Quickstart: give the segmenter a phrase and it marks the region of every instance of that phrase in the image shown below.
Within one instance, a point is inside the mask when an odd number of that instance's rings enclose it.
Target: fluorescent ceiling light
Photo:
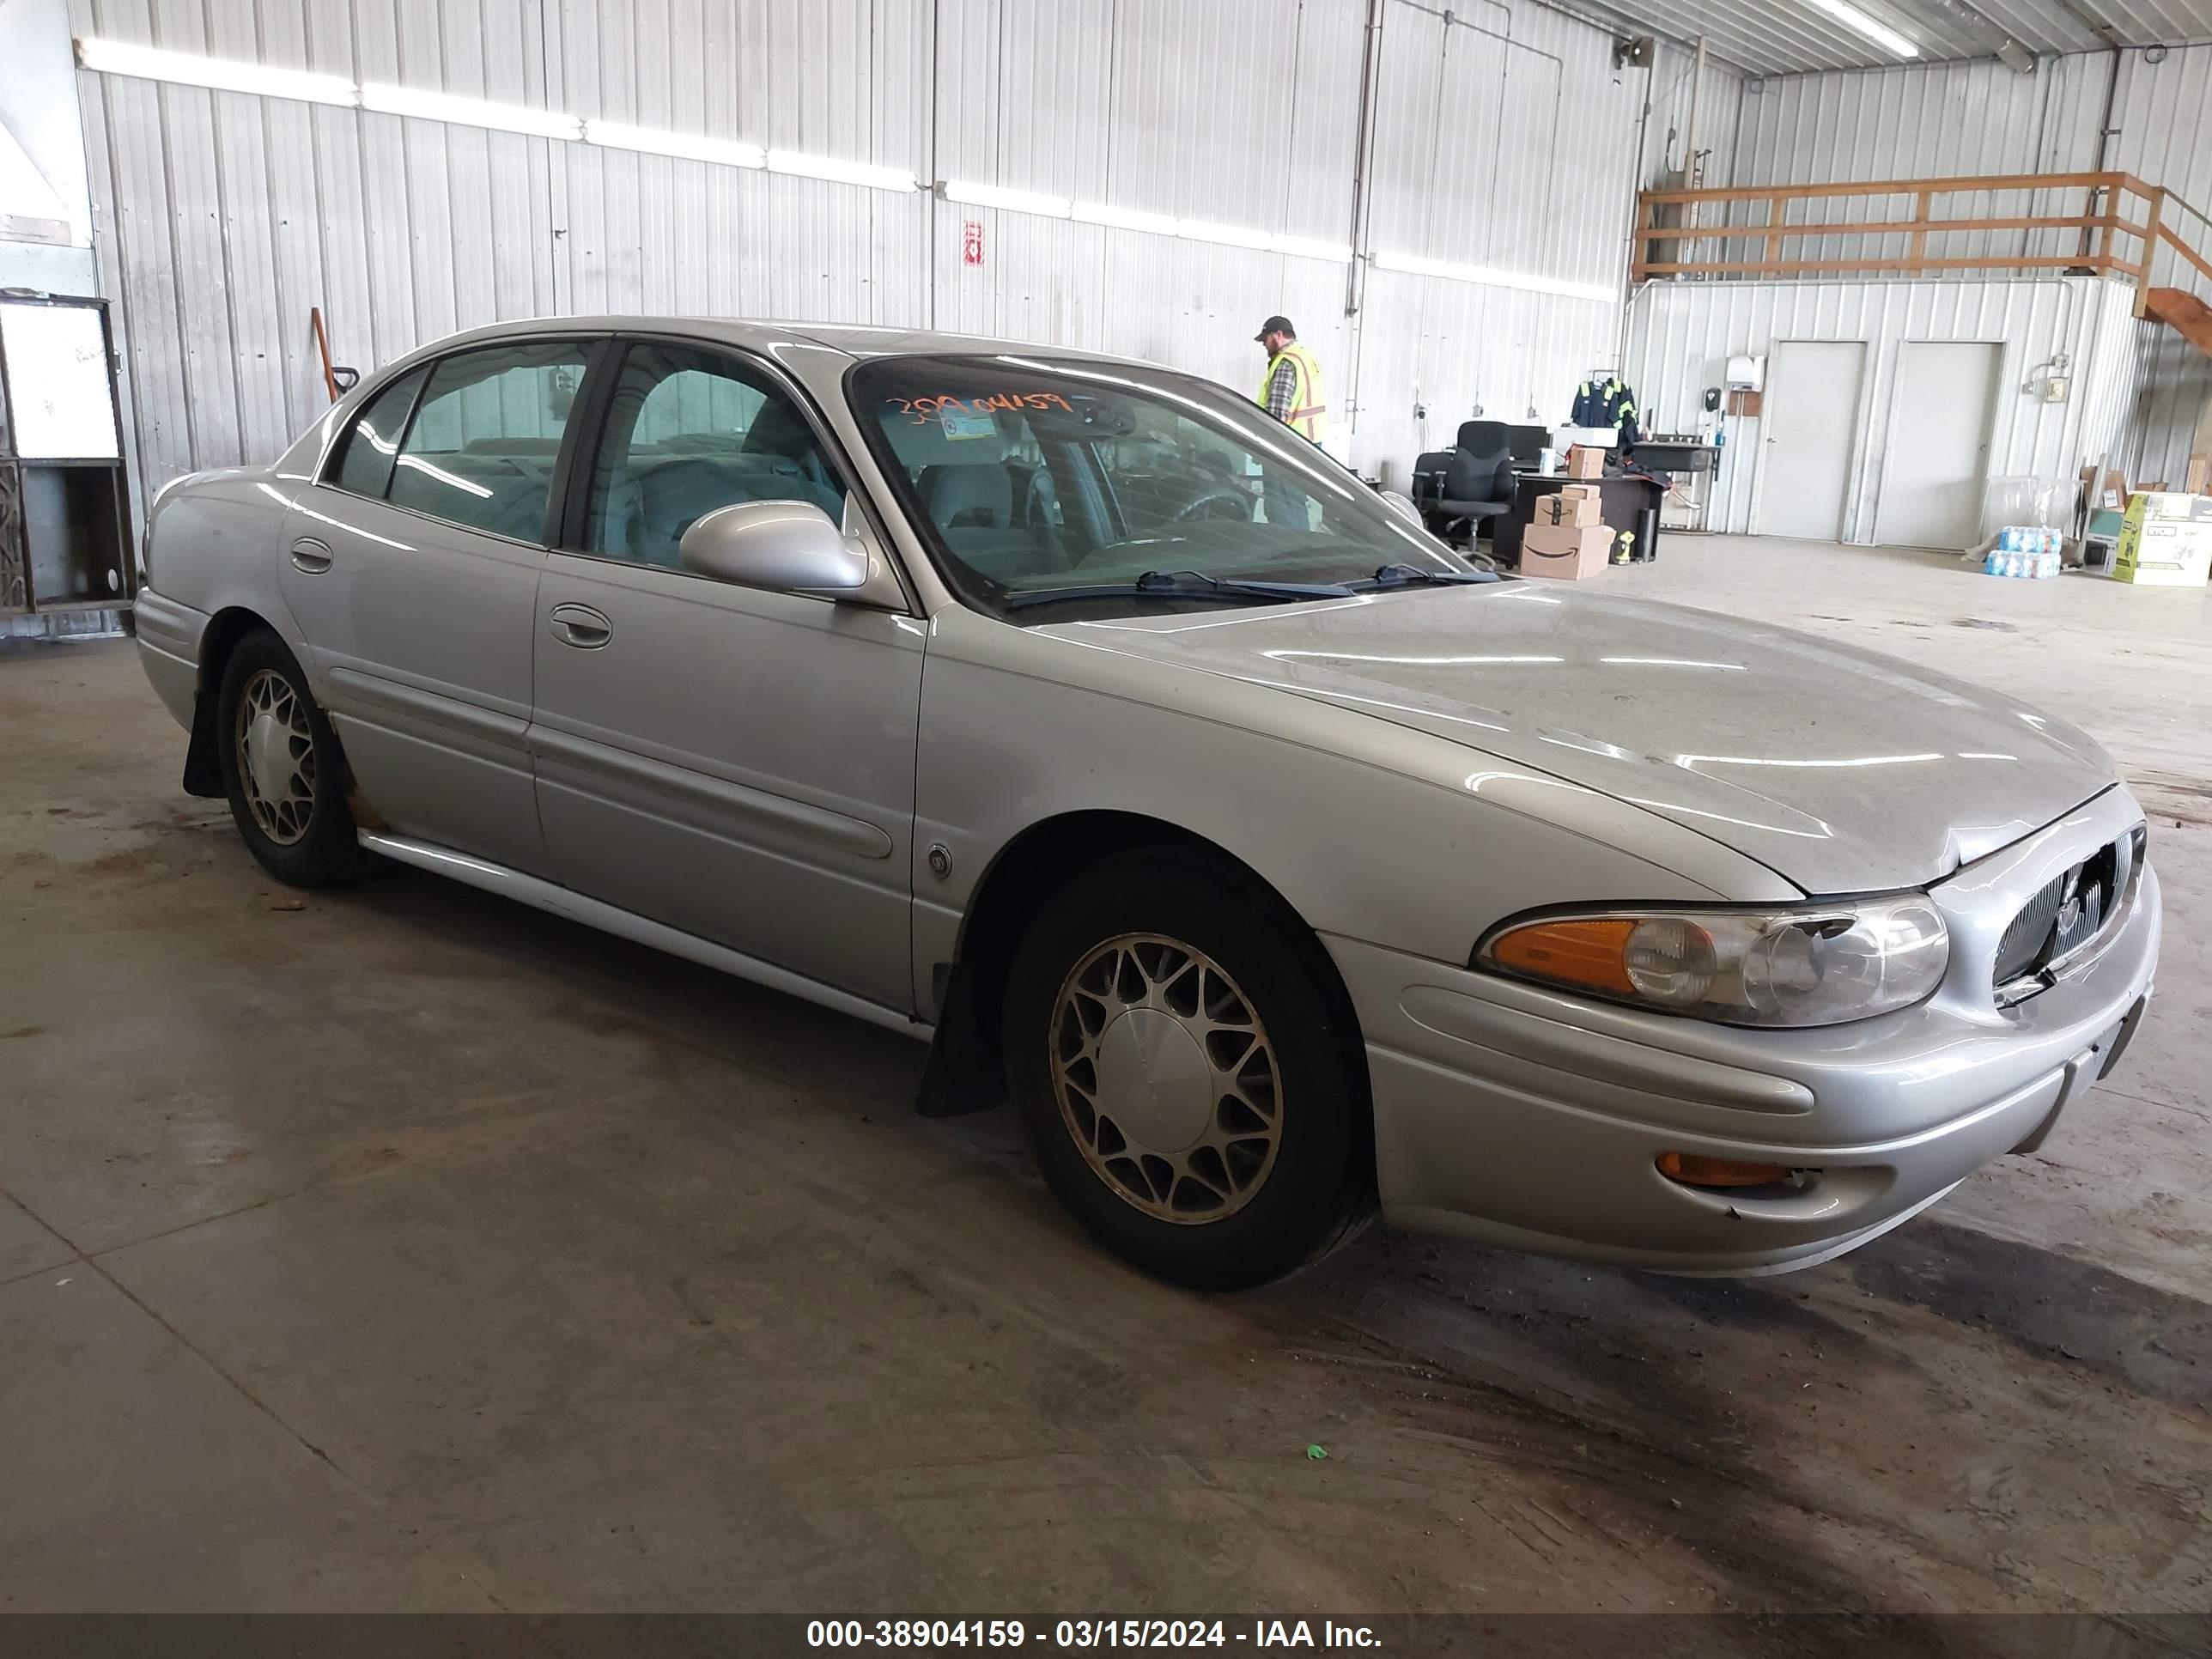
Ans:
[[[747,168],[760,168],[766,165],[765,151],[758,146],[736,141],[588,118],[583,125],[583,139],[595,145]]]
[[[945,198],[953,202],[1064,219],[1070,216],[1071,205],[1068,198],[994,185],[949,179],[942,186]]]
[[[897,191],[913,191],[918,187],[911,170],[867,164],[781,149],[770,149],[767,155],[767,166],[771,172]]]
[[[1413,274],[1561,296],[1599,303],[1616,303],[1620,298],[1618,289],[1593,284],[1580,284],[1526,274],[1444,261],[1419,255],[1380,250],[1372,257],[1378,268]]]
[[[1285,254],[1347,264],[1352,257],[1349,246],[1316,240],[1279,235],[1270,238],[1269,246],[1273,251]]]
[[[1079,222],[1117,228],[1172,236],[1177,233],[1177,224],[1174,216],[1100,203],[1079,201],[1073,204],[1072,216]]]
[[[386,83],[366,82],[361,88],[361,106],[373,112],[569,141],[580,137],[581,124],[576,117],[562,112],[489,101]]]
[[[1177,223],[1177,234],[1183,238],[1226,246],[1265,251],[1270,246],[1270,240],[1266,233],[1238,227],[1197,220],[1179,220]]]
[[[1808,3],[1837,20],[1840,23],[1903,58],[1917,58],[1920,50],[1914,42],[1844,0],[1807,0]]]
[[[354,83],[343,77],[82,37],[76,41],[78,62],[88,70],[211,88],[346,106],[356,102]]]

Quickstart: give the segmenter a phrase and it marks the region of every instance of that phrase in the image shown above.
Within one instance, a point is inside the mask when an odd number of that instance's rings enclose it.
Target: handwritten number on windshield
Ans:
[[[988,415],[998,410],[1012,411],[1055,409],[1071,414],[1075,413],[1066,398],[1055,392],[998,392],[966,399],[950,394],[915,398],[890,397],[883,400],[908,417],[910,425],[927,426],[945,411]]]

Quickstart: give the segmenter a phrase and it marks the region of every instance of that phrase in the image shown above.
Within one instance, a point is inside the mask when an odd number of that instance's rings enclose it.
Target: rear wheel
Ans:
[[[1201,1288],[1241,1289],[1280,1276],[1347,1238],[1372,1209],[1371,1131],[1363,1051],[1316,940],[1276,906],[1215,870],[1177,858],[1120,858],[1085,873],[1042,907],[1012,963],[1002,1030],[1009,1079],[1046,1180],[1096,1238],[1149,1272]]]
[[[291,886],[316,887],[357,879],[368,866],[345,795],[345,770],[337,738],[307,690],[304,675],[280,638],[262,629],[240,641],[226,664],[218,696],[216,733],[222,779],[235,823],[256,860],[271,874]]]

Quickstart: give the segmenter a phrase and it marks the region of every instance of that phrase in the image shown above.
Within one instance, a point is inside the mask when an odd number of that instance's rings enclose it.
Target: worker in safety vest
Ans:
[[[1286,317],[1277,315],[1268,318],[1255,339],[1268,352],[1268,364],[1255,400],[1271,414],[1318,445],[1323,441],[1326,429],[1326,404],[1320,363],[1310,350],[1297,343],[1294,327]]]

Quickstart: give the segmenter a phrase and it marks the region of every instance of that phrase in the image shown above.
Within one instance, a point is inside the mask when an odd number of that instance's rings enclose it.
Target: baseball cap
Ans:
[[[1255,343],[1263,343],[1267,334],[1276,332],[1296,336],[1295,328],[1287,318],[1279,314],[1269,317],[1263,325],[1260,332],[1254,337]]]

